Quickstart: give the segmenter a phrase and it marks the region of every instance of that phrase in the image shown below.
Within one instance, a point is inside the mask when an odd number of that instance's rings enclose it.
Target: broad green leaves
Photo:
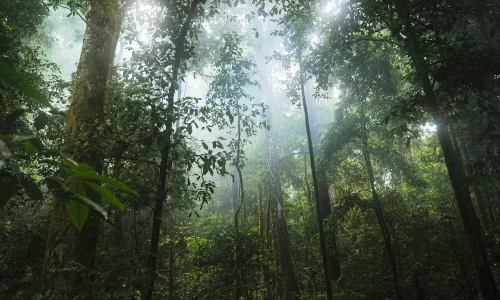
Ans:
[[[124,211],[124,207],[123,205],[116,196],[112,194],[109,190],[101,186],[90,181],[86,181],[85,184],[108,200],[110,203],[118,208],[122,211]]]
[[[17,184],[17,179],[14,175],[5,173],[1,173],[0,176],[0,209],[2,209],[15,194],[19,191],[19,187]]]
[[[0,60],[0,81],[2,81],[13,87],[43,106],[47,107],[51,107],[50,100],[33,85],[25,79],[25,77],[18,71],[4,60]]]
[[[44,146],[42,142],[39,139],[32,136],[18,136],[14,137],[8,136],[0,136],[0,159],[4,164],[0,172],[0,210],[15,196],[21,191],[24,191],[25,195],[26,195],[33,200],[43,200],[43,194],[35,181],[29,176],[23,173],[22,168],[18,165],[18,160],[30,160],[30,157],[43,150]]]
[[[31,199],[40,201],[44,200],[44,195],[39,186],[42,182],[46,182],[48,189],[60,200],[66,201],[66,208],[71,221],[80,231],[87,220],[89,208],[92,208],[107,220],[107,214],[100,204],[87,198],[90,191],[105,199],[112,205],[123,211],[125,207],[120,201],[104,184],[117,188],[139,197],[137,192],[126,185],[112,178],[97,174],[93,168],[85,164],[79,164],[68,158],[64,159],[61,164],[62,176],[53,176],[45,180],[41,180],[37,183],[29,176],[23,173],[17,160],[27,160],[52,165],[58,165],[57,160],[40,159],[40,154],[44,154],[45,147],[39,138],[31,136],[0,136],[0,158],[8,165],[0,173],[0,210],[4,207],[10,199],[22,192]],[[46,125],[46,115],[42,113],[35,121],[35,128],[40,129]]]
[[[89,210],[88,206],[83,203],[83,202],[73,199],[68,199],[70,200],[66,201],[66,206],[69,217],[73,224],[80,230],[82,229],[87,219]]]
[[[48,123],[49,119],[47,114],[43,112],[41,112],[34,120],[34,125],[37,131],[38,131],[44,128]]]
[[[107,214],[101,205],[89,199],[87,194],[90,192],[97,194],[104,198],[112,205],[123,211],[124,207],[120,200],[107,188],[99,184],[105,183],[113,186],[136,196],[139,194],[126,185],[114,179],[97,174],[93,168],[85,164],[80,164],[68,159],[63,162],[63,168],[64,174],[63,178],[53,177],[50,178],[51,183],[49,187],[56,197],[65,199],[68,214],[73,224],[80,230],[83,228],[89,213],[89,208],[91,208],[101,215],[103,218],[107,219]]]

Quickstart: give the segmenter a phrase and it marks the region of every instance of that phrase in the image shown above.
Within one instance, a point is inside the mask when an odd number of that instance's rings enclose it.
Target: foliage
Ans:
[[[119,1],[128,8],[120,37],[116,37],[117,59],[102,93],[106,104],[101,135],[94,140],[79,137],[70,143],[66,127],[75,61],[92,1],[0,1],[0,247],[0,294],[10,300],[50,296],[39,292],[43,272],[69,274],[69,269],[47,269],[46,239],[55,204],[61,203],[74,232],[83,236],[92,209],[105,221],[95,232],[99,235],[93,267],[83,268],[70,257],[70,266],[77,266],[83,276],[76,296],[97,299],[142,299],[150,268],[145,259],[150,256],[155,210],[163,146],[170,146],[159,235],[154,299],[235,299],[285,299],[280,252],[286,249],[277,226],[285,224],[300,299],[325,299],[326,293],[319,244],[318,228],[301,93],[307,98],[318,168],[325,171],[332,212],[323,222],[326,231],[335,234],[330,250],[339,256],[342,276],[332,284],[335,299],[397,299],[393,277],[398,278],[403,299],[479,299],[483,291],[461,211],[450,178],[459,173],[473,200],[467,212],[480,222],[482,233],[475,238],[484,242],[487,264],[497,282],[500,245],[499,207],[499,61],[498,2],[475,1],[270,1]],[[97,147],[102,170],[74,160],[80,147]],[[441,139],[435,133],[448,134],[459,170],[452,170]],[[433,104],[421,81],[428,79],[437,102]],[[278,191],[271,169],[275,162],[282,190]],[[382,218],[378,214],[373,189],[378,195]],[[182,48],[178,45],[183,29],[187,35]],[[387,235],[392,244],[393,254],[386,250]],[[371,163],[373,178],[368,175],[367,155]],[[391,267],[391,254],[396,261],[396,273]],[[276,193],[284,200],[275,206]],[[76,244],[59,244],[71,250]],[[443,124],[435,116],[443,116]]]

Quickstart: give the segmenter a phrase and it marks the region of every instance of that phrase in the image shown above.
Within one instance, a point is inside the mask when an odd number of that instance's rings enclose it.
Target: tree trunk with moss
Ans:
[[[101,150],[100,137],[105,121],[106,93],[108,76],[114,57],[116,44],[114,42],[121,23],[121,8],[119,0],[89,0],[90,8],[86,16],[87,26],[84,36],[82,50],[77,70],[75,83],[68,116],[65,152],[78,162],[87,164],[94,168],[97,172],[101,172],[103,165]],[[71,299],[78,295],[89,295],[90,287],[85,276],[93,266],[94,262],[100,224],[100,216],[91,210],[86,223],[80,233],[70,221],[66,211],[66,199],[54,199],[54,204],[48,236],[42,287],[43,292],[52,291],[57,294],[56,299]],[[90,200],[100,203],[100,196],[92,191],[87,191],[87,195]]]

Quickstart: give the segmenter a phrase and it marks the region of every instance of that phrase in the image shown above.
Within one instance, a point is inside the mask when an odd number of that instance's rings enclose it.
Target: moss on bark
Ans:
[[[113,61],[116,44],[115,37],[119,32],[121,13],[120,0],[90,0],[90,9],[87,14],[87,26],[85,34],[67,121],[67,131],[65,151],[77,161],[92,166],[97,172],[101,171],[103,162],[100,147],[93,141],[98,141],[105,119],[105,99],[108,75]],[[49,290],[57,292],[56,299],[70,299],[77,295],[83,295],[88,298],[92,298],[89,286],[86,281],[87,276],[82,276],[92,268],[94,261],[100,222],[100,217],[91,211],[88,219],[82,231],[78,232],[67,216],[65,204],[66,199],[55,199],[47,242],[44,273],[42,279],[43,284],[42,289],[44,293]],[[88,190],[88,198],[99,203],[100,197]]]

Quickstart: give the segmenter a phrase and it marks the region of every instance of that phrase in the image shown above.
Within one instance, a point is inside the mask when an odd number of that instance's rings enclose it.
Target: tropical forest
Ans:
[[[216,300],[401,300],[500,300],[500,0],[0,0],[0,299],[57,300],[119,299]]]

